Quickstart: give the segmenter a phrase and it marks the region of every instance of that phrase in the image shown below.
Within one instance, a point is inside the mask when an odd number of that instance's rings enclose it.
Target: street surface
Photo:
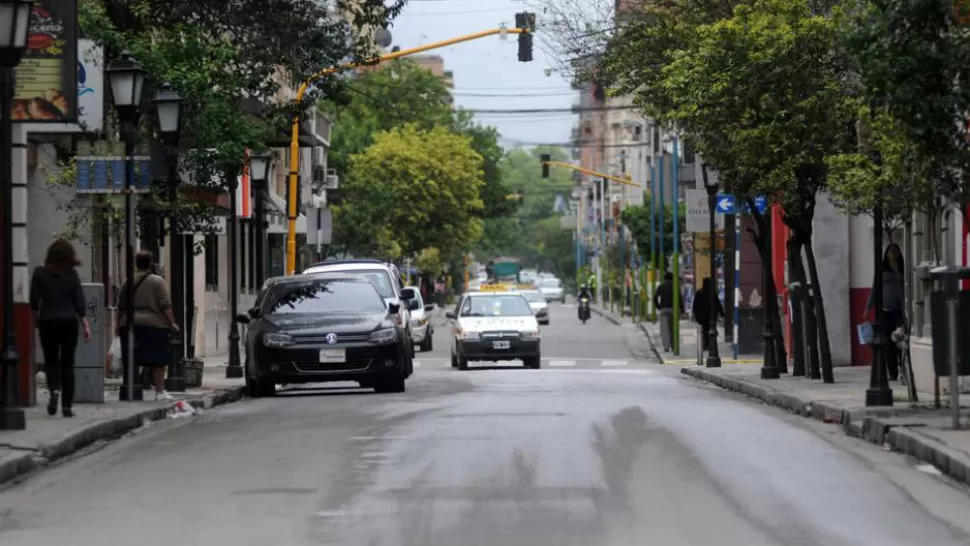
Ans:
[[[311,545],[384,546],[769,546],[967,546],[970,537],[933,516],[918,499],[943,499],[958,514],[970,513],[965,495],[938,478],[922,475],[901,462],[888,477],[885,466],[776,411],[680,378],[676,368],[657,366],[639,329],[615,326],[596,316],[585,326],[575,320],[575,308],[551,304],[551,325],[543,328],[543,369],[450,369],[446,328],[438,322],[434,352],[417,354],[419,365],[406,393],[391,395],[333,388],[290,390],[275,399],[244,400],[191,419],[166,421],[84,457],[76,458],[0,493],[0,544],[13,546],[92,545],[186,546]]]

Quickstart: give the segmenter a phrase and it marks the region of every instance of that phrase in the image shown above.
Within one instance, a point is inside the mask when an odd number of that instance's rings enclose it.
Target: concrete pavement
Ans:
[[[112,439],[156,421],[166,419],[178,401],[155,402],[153,393],[146,391],[144,402],[127,403],[118,400],[120,380],[107,380],[104,404],[75,403],[75,417],[48,416],[46,412],[48,397],[43,385],[39,385],[38,404],[27,409],[27,429],[22,431],[0,431],[0,484],[14,480],[23,475],[76,452],[96,442]],[[178,400],[185,400],[200,408],[209,408],[237,400],[242,397],[244,384],[241,379],[225,379],[225,358],[211,358],[205,363],[202,389],[190,389],[184,393],[172,393]]]
[[[694,546],[711,543],[727,546],[913,546],[966,546],[970,539],[958,516],[970,513],[970,499],[932,477],[881,458],[886,454],[863,442],[849,449],[782,413],[685,380],[671,368],[657,365],[639,328],[614,325],[599,317],[582,326],[570,310],[553,304],[551,325],[543,328],[543,354],[576,360],[575,367],[534,369],[477,366],[462,372],[436,360],[448,355],[447,328],[438,327],[434,351],[417,355],[430,363],[418,368],[405,393],[384,395],[339,386],[290,389],[273,398],[243,401],[127,438],[34,477],[0,495],[0,543],[33,546],[63,543],[113,545],[214,544],[218,545],[545,546]],[[579,362],[626,361],[627,366],[581,366]],[[931,504],[945,498],[938,512]]]

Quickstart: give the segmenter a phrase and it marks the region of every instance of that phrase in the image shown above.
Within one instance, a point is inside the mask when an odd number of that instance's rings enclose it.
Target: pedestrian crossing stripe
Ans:
[[[550,358],[542,358],[543,365],[551,367],[573,367],[583,364],[593,364],[597,363],[601,366],[614,368],[619,367],[627,367],[631,362],[627,360],[612,360],[585,358],[573,359]],[[427,358],[413,361],[413,366],[416,370],[424,364],[444,363],[450,360],[449,358]]]

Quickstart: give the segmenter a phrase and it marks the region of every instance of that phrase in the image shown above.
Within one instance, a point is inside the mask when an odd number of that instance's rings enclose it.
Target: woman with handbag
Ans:
[[[48,415],[56,415],[60,397],[62,400],[62,413],[64,417],[73,417],[73,412],[75,351],[77,346],[79,329],[86,343],[91,336],[82,286],[75,268],[80,265],[73,247],[67,240],[56,240],[49,246],[44,264],[35,269],[31,279],[29,301],[34,314],[34,325],[38,329],[44,359],[49,398],[47,409]]]
[[[171,362],[171,335],[180,331],[174,319],[169,291],[164,279],[153,271],[154,257],[150,251],[140,251],[135,258],[136,273],[134,279],[128,282],[134,282],[134,294],[132,304],[134,308],[134,364],[139,367],[149,367],[152,371],[152,378],[156,393],[155,400],[170,400],[174,398],[164,390],[165,369]],[[119,333],[125,370],[127,370],[128,342],[126,318],[127,319],[127,281],[119,293]]]
[[[882,288],[883,334],[888,341],[895,330],[906,327],[904,308],[905,304],[905,272],[903,256],[899,245],[895,243],[890,243],[885,250],[881,266],[882,270]],[[892,381],[898,380],[901,355],[899,347],[894,343],[886,343],[882,346],[888,378]],[[873,291],[870,292],[863,315],[864,322],[869,320],[870,311],[874,310]]]

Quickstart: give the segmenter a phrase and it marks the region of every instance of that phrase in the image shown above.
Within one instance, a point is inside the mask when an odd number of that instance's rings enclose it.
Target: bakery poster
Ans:
[[[20,63],[15,70],[16,85],[11,118],[15,122],[42,123],[77,123],[77,0],[36,0],[31,13],[27,47]]]

